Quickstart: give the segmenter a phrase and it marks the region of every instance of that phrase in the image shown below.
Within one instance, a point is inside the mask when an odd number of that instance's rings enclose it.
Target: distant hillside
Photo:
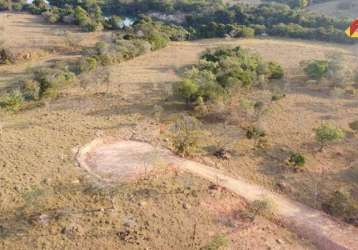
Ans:
[[[354,0],[333,0],[335,1],[330,1],[319,3],[313,4],[307,9],[315,13],[323,14],[335,17],[340,17],[357,18],[358,16],[358,1]]]

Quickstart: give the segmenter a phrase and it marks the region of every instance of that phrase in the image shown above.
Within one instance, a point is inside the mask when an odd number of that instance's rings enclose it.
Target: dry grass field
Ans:
[[[302,70],[298,69],[301,60],[324,58],[328,53],[337,52],[343,54],[347,61],[356,66],[357,56],[351,54],[352,47],[295,40],[266,39],[225,40],[219,39],[171,43],[168,47],[106,69],[110,74],[108,83],[96,83],[90,77],[86,83],[64,90],[59,98],[39,107],[33,107],[14,114],[0,110],[0,249],[114,249],[196,249],[209,243],[216,235],[225,234],[231,242],[228,249],[313,249],[315,248],[273,222],[260,216],[253,221],[246,221],[247,203],[223,190],[212,190],[209,183],[187,174],[174,174],[163,170],[163,174],[134,183],[109,186],[100,183],[75,164],[74,156],[77,149],[100,135],[139,140],[167,146],[168,140],[166,129],[172,118],[179,114],[189,112],[182,103],[171,96],[173,83],[179,80],[182,69],[198,62],[199,54],[207,49],[221,45],[239,45],[261,54],[263,58],[281,63],[286,73],[284,84],[286,98],[274,103],[269,102],[273,93],[267,90],[238,94],[229,105],[230,118],[224,121],[203,118],[203,128],[208,136],[203,139],[202,154],[194,159],[216,167],[233,176],[240,176],[278,192],[282,192],[307,205],[318,208],[325,195],[339,187],[348,187],[358,195],[357,177],[353,172],[358,163],[357,138],[351,135],[342,143],[336,144],[319,153],[315,153],[313,129],[323,122],[331,122],[348,130],[348,123],[358,117],[358,96],[335,95],[325,86],[311,86],[302,83]],[[21,14],[9,18],[0,13],[0,19],[6,20],[6,28],[12,27],[5,39],[17,49],[32,51],[39,44],[40,50],[54,46],[62,46],[63,37],[54,34],[54,28],[61,30],[69,27],[44,25],[37,17]],[[253,100],[261,99],[270,107],[260,120],[268,135],[268,154],[252,150],[252,143],[246,139],[242,125],[245,121],[238,111],[241,94]],[[288,149],[303,152],[307,158],[305,171],[296,173],[285,168],[283,162]],[[26,70],[26,62],[18,65],[0,66],[0,77],[5,84],[11,82]],[[68,60],[66,50],[49,51],[45,58],[32,58],[31,65],[41,64],[54,58]],[[224,161],[212,156],[212,149],[223,144],[233,152],[233,158]],[[154,117],[155,105],[161,106],[164,110],[159,121]],[[95,34],[90,38],[82,41],[93,43],[103,34]],[[10,72],[5,79],[4,72]],[[279,182],[284,189],[278,189]],[[42,42],[36,43],[40,36]]]
[[[28,73],[27,69],[45,64],[49,62],[71,60],[81,47],[73,48],[73,44],[84,47],[93,45],[102,34],[100,33],[80,33],[76,27],[59,25],[45,25],[44,21],[40,16],[17,13],[2,12],[0,16],[0,44],[9,49],[15,54],[19,61],[18,65],[4,66],[0,67],[0,90],[15,81],[24,78]]]

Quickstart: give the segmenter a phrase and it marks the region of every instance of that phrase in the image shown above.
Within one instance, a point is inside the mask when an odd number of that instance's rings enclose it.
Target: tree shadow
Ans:
[[[254,157],[256,157],[260,159],[260,161],[258,167],[258,171],[265,175],[276,177],[287,173],[288,169],[286,163],[289,157],[291,151],[287,146],[283,145],[276,145],[271,148],[267,149],[255,149],[254,152]]]
[[[297,107],[301,107],[305,109],[305,110],[309,110],[313,112],[320,113],[330,113],[335,112],[334,107],[321,103],[309,103],[299,102],[295,104]]]

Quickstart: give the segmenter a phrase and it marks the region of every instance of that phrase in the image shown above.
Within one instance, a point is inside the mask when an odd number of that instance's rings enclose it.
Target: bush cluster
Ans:
[[[199,149],[199,143],[201,135],[200,128],[200,122],[195,118],[187,115],[183,115],[176,119],[171,128],[172,140],[172,144],[174,149],[176,153],[182,156],[189,156],[195,154]]]
[[[328,143],[342,140],[345,136],[345,134],[343,130],[330,124],[322,124],[322,125],[315,129],[315,137],[320,146],[320,150],[322,150]]]
[[[320,79],[327,75],[328,71],[328,61],[326,60],[314,60],[307,62],[307,63],[304,68],[304,71],[307,76],[311,79],[319,80]]]
[[[18,112],[16,111],[20,110],[24,102],[24,99],[22,93],[18,90],[14,90],[0,98],[0,107],[7,109],[9,111]]]
[[[272,62],[268,63],[264,62],[258,55],[249,52],[239,47],[231,48],[226,48],[222,47],[213,50],[209,50],[202,55],[200,63],[191,69],[185,72],[183,81],[179,82],[175,85],[175,92],[189,104],[194,104],[201,100],[205,102],[227,95],[233,87],[237,86],[244,87],[249,87],[253,85],[257,82],[259,77],[268,80],[275,79],[279,79],[283,77],[283,71],[280,65]]]
[[[75,74],[65,65],[57,65],[50,67],[44,67],[34,70],[31,77],[20,82],[20,88],[12,91],[8,93],[1,97],[0,106],[9,110],[14,111],[18,111],[23,105],[25,101],[37,101],[43,98],[54,98],[58,96],[60,90],[72,83],[75,79]]]
[[[334,54],[329,56],[324,60],[316,60],[306,61],[300,62],[306,75],[309,79],[318,81],[323,79],[328,82],[333,84],[333,86],[344,86],[355,81],[353,72],[351,67],[349,64],[341,54]]]
[[[332,193],[330,198],[322,204],[323,209],[328,213],[334,216],[340,217],[342,218],[347,222],[356,225],[358,225],[358,201],[352,197],[352,195],[347,191],[342,190],[338,190],[333,193]]]
[[[83,55],[78,64],[77,72],[80,73],[90,72],[94,70],[99,66],[106,66],[125,61],[133,58],[143,54],[148,51],[153,47],[146,41],[141,39],[137,39],[127,40],[119,37],[113,40],[115,41],[109,43],[103,42],[99,42],[92,48],[85,50]]]
[[[46,2],[42,0],[36,0],[30,5],[26,7],[31,13],[36,14],[40,14],[50,23],[55,23],[62,22],[62,23],[79,25],[83,31],[94,31],[103,29],[104,20],[100,6],[94,1],[84,1],[80,4],[71,5],[71,3],[59,6],[58,2],[54,3],[51,1],[49,1],[51,5]]]
[[[305,165],[305,158],[302,154],[294,152],[290,152],[290,155],[288,161],[289,165],[295,168],[302,167]]]
[[[10,0],[12,1],[6,0],[0,0],[0,11],[9,10],[20,11],[25,8],[26,8],[27,4],[26,0]]]
[[[349,124],[350,129],[357,133],[358,131],[358,120],[354,121],[350,123]]]
[[[54,98],[58,96],[60,90],[66,86],[72,83],[76,75],[66,67],[64,68],[43,68],[34,72],[34,85],[29,88],[25,90],[28,91],[30,99],[42,98],[47,97]],[[30,91],[33,90],[33,92]]]
[[[218,234],[212,239],[208,243],[208,244],[200,248],[200,250],[216,250],[223,249],[228,246],[230,241],[226,236],[222,234]]]
[[[143,17],[133,25],[133,27],[127,29],[123,32],[115,34],[111,42],[99,42],[92,48],[84,50],[84,56],[80,61],[78,67],[79,73],[92,71],[100,65],[104,66],[128,60],[143,54],[151,50],[156,50],[165,47],[170,39],[180,39],[187,34],[185,30],[175,26],[153,21],[151,18]]]
[[[16,57],[14,53],[13,53],[8,49],[4,48],[0,48],[0,64],[11,64],[16,62]]]

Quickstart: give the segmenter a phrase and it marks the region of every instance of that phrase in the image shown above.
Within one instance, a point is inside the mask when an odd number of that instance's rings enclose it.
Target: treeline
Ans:
[[[12,9],[13,10],[19,11],[21,10],[27,5],[26,0],[11,0],[13,1],[5,0],[0,0],[0,11],[8,10]]]
[[[56,23],[77,24],[85,31],[92,31],[104,29],[123,29],[123,19],[119,16],[136,16],[157,12],[168,14],[172,13],[184,16],[186,20],[181,23],[177,24],[188,31],[191,39],[229,36],[234,37],[250,37],[256,35],[265,35],[316,40],[343,43],[354,43],[355,40],[348,38],[344,32],[352,20],[332,18],[327,16],[310,14],[298,9],[291,8],[287,5],[267,3],[256,6],[252,6],[240,4],[232,5],[226,5],[220,0],[135,0],[131,1],[109,0],[98,1],[94,0],[50,0],[49,4],[43,0],[35,0],[32,4],[28,4],[23,7],[35,14],[42,14],[49,23]],[[286,3],[294,2],[303,6],[307,5],[307,0],[290,0]]]
[[[313,1],[309,0],[263,0],[263,2],[274,2],[284,4],[286,4],[292,8],[299,8],[301,9],[307,7]]]
[[[222,0],[135,0],[131,1],[111,0],[105,0],[103,4],[103,9],[105,14],[115,14],[120,15],[124,14],[131,15],[140,13],[155,12],[161,12],[169,14],[180,12],[187,13],[200,12],[208,10],[213,10],[225,7],[225,5]]]
[[[213,12],[194,14],[187,17],[187,26],[193,28],[196,33],[196,37],[221,37],[237,33],[237,24],[250,30],[249,34],[255,33],[256,35],[265,34],[275,36],[298,38],[343,43],[351,43],[356,42],[345,35],[344,31],[349,25],[349,20],[344,20],[332,18],[325,16],[319,16],[292,9],[288,5],[270,4],[263,4],[256,7],[241,5],[237,5],[214,11]]]

